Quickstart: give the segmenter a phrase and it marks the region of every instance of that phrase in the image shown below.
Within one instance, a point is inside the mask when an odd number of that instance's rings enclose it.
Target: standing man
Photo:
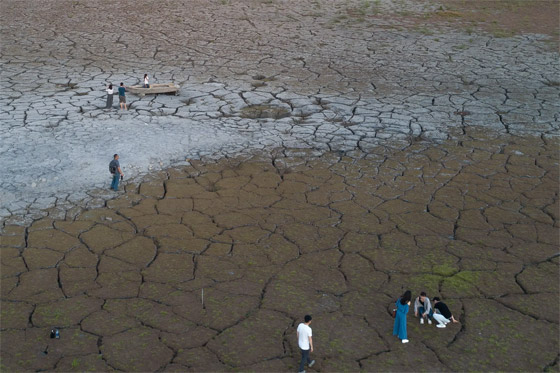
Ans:
[[[438,323],[436,326],[439,328],[445,328],[447,323],[451,321],[454,323],[459,323],[453,316],[448,307],[444,302],[440,301],[440,297],[433,297],[434,305],[434,309],[439,312],[432,315]]]
[[[425,292],[421,292],[419,297],[416,298],[414,304],[414,312],[416,317],[420,316],[420,324],[424,324],[424,320],[427,318],[428,324],[433,324],[431,320],[433,312],[431,305],[430,299],[427,297]]]
[[[304,366],[306,362],[310,368],[315,364],[315,360],[311,360],[309,356],[310,352],[313,352],[312,331],[309,325],[310,325],[312,318],[310,315],[305,315],[304,319],[305,323],[300,323],[297,329],[297,335],[299,348],[301,349],[301,360],[299,368],[299,373],[305,373]]]
[[[119,98],[120,108],[123,109],[127,110],[126,100],[126,96],[125,95],[126,89],[122,81],[120,84],[120,87],[118,88]]]
[[[111,187],[114,191],[118,191],[119,182],[119,178],[123,179],[122,178],[124,175],[120,167],[120,164],[118,160],[119,158],[118,154],[114,154],[114,159],[110,162],[109,167],[110,172],[114,175],[113,176]]]

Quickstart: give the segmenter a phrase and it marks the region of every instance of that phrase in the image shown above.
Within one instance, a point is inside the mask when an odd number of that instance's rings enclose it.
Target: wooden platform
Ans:
[[[159,94],[170,93],[177,94],[180,87],[174,83],[167,83],[163,84],[150,84],[150,88],[144,88],[140,85],[126,87],[127,92],[141,96],[152,94]]]

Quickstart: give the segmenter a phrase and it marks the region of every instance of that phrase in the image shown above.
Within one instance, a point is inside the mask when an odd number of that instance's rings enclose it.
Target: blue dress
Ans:
[[[409,310],[409,304],[402,305],[399,298],[396,303],[397,310],[394,324],[393,335],[398,335],[398,339],[407,339],[407,335],[406,316]]]

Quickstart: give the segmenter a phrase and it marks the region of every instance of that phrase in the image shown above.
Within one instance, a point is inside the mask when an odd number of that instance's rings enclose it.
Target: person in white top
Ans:
[[[106,108],[108,109],[112,108],[113,102],[113,97],[114,91],[112,85],[113,84],[109,84],[107,90],[106,88],[107,95]]]
[[[312,330],[309,326],[313,318],[309,315],[305,315],[304,320],[305,322],[298,325],[297,331],[298,345],[301,350],[302,355],[300,364],[299,369],[299,373],[305,373],[304,366],[306,362],[310,368],[315,364],[315,360],[311,360],[309,356],[310,352],[313,352]]]
[[[145,74],[144,77],[144,81],[143,88],[150,88],[149,83],[149,81],[148,74]]]

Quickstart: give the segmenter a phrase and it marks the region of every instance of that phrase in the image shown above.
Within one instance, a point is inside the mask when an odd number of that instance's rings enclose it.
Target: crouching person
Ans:
[[[419,297],[416,298],[414,304],[414,309],[415,317],[420,317],[420,324],[424,324],[424,320],[427,318],[428,324],[432,324],[431,318],[433,313],[430,300],[427,296],[425,292],[421,292]]]
[[[448,307],[445,303],[441,301],[439,297],[433,297],[434,304],[434,308],[435,312],[433,313],[433,317],[438,323],[436,326],[439,328],[445,328],[449,322],[458,323],[458,322],[454,317]]]

